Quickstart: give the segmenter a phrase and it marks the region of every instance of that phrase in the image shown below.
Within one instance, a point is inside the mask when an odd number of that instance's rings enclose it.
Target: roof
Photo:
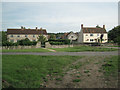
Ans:
[[[24,30],[20,29],[7,29],[7,34],[47,34],[46,29],[22,29]]]
[[[85,33],[107,33],[105,29],[103,28],[94,28],[84,27],[82,29],[84,34]]]

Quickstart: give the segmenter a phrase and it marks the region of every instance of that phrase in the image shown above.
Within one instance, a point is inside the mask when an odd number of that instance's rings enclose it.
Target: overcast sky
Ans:
[[[81,28],[80,27],[81,23],[82,24],[87,27],[95,27],[96,25],[103,26],[103,24],[106,25],[106,30],[108,31],[114,27],[118,25],[118,3],[116,2],[73,2],[55,2],[43,2],[45,3],[39,2],[3,2],[2,7],[2,25],[3,30],[7,30],[7,28],[21,28],[19,27],[24,26],[27,28],[35,28],[36,26],[39,28],[41,27],[47,29],[47,32],[67,32],[71,31],[75,32],[79,32]]]

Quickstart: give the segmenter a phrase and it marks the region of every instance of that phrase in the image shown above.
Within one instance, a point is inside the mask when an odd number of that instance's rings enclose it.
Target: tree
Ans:
[[[50,39],[56,39],[55,35],[53,34],[51,34],[50,37]]]
[[[44,45],[45,41],[47,41],[45,36],[41,35],[38,37],[38,41],[40,41],[42,45],[43,43]]]
[[[105,35],[101,34],[100,39],[100,40],[102,44],[103,36]]]
[[[109,42],[114,41],[112,42],[120,44],[120,25],[113,28],[113,29],[108,32],[108,36]]]

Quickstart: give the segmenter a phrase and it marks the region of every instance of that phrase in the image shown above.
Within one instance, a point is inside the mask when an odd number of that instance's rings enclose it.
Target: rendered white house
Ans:
[[[102,43],[107,43],[108,41],[108,35],[105,28],[105,25],[103,25],[103,28],[99,27],[83,27],[83,24],[81,24],[81,30],[79,34],[78,41],[78,43],[93,43],[100,42],[101,38],[100,40],[100,37],[103,36],[102,41]]]

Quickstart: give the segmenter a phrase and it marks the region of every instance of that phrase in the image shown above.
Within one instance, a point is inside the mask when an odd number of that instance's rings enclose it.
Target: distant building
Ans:
[[[78,41],[78,43],[91,43],[100,42],[100,37],[103,36],[102,44],[103,43],[109,42],[108,41],[108,35],[105,28],[105,25],[103,25],[103,28],[99,27],[91,27],[93,28],[89,27],[83,27],[83,24],[81,24],[81,30],[79,34]]]
[[[21,26],[21,29],[7,29],[7,37],[9,42],[16,42],[23,39],[27,38],[31,41],[37,41],[40,34],[41,35],[42,35],[46,37],[47,40],[48,37],[46,29],[41,29],[43,28],[38,29],[37,27],[34,29],[25,29],[25,28]]]
[[[68,33],[64,33],[64,36],[63,34],[62,39],[71,39],[69,40],[74,41],[78,39],[78,34],[77,33],[73,33],[72,31]]]

